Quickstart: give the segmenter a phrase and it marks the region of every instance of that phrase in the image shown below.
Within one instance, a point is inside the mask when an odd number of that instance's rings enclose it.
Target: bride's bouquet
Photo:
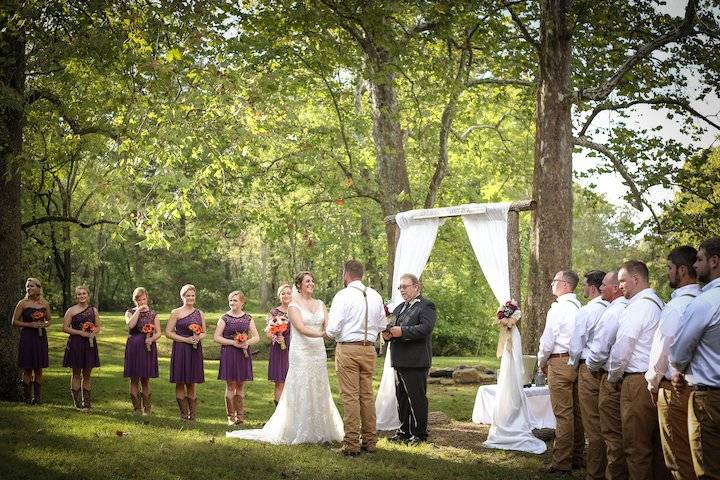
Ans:
[[[497,322],[500,327],[500,333],[496,355],[499,359],[505,350],[512,350],[512,329],[521,318],[521,311],[515,301],[511,299],[499,307],[496,313]]]

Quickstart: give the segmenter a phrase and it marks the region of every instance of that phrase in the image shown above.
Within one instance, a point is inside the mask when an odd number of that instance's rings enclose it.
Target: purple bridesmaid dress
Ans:
[[[157,378],[159,374],[157,348],[155,341],[152,344],[149,352],[145,345],[146,334],[141,331],[146,324],[154,325],[154,320],[157,314],[152,310],[148,310],[140,313],[135,327],[129,329],[125,350],[124,363],[124,377]],[[132,308],[128,311],[132,316],[136,309]]]
[[[246,357],[243,350],[229,345],[221,345],[218,379],[228,381],[253,381],[252,358],[252,354],[249,346],[247,349],[248,356]],[[249,326],[252,319],[250,315],[246,313],[240,317],[235,317],[228,314],[223,315],[222,319],[225,323],[225,327],[223,331],[223,337],[227,339],[234,339],[238,333],[244,333],[249,336]]]
[[[203,352],[201,341],[197,344],[197,348],[193,348],[192,344],[174,341],[173,343],[170,361],[170,382],[187,384],[204,382],[204,375]],[[175,333],[180,336],[187,337],[191,337],[194,333],[188,328],[192,324],[196,324],[202,326],[202,321],[201,312],[196,309],[185,317],[178,319],[175,326]]]
[[[63,366],[75,369],[83,369],[99,367],[100,363],[98,349],[98,343],[95,337],[92,348],[90,345],[90,339],[79,335],[70,335],[67,342],[63,362]],[[78,330],[82,330],[82,325],[86,322],[96,323],[94,308],[89,305],[86,309],[71,318],[71,328]]]
[[[285,341],[286,349],[283,350],[278,343],[272,342],[269,351],[268,374],[268,380],[274,382],[285,382],[289,366],[290,330],[289,325],[288,328],[283,334]],[[275,316],[284,317],[287,321],[287,313],[280,310],[276,307],[271,310],[270,315]]]
[[[47,334],[45,328],[40,329],[30,328],[21,328],[18,350],[18,367],[24,370],[34,370],[48,367],[49,363]],[[30,323],[38,321],[31,316],[38,311],[47,314],[44,308],[27,307],[23,310],[21,315],[22,321]],[[42,332],[42,337],[38,332]]]

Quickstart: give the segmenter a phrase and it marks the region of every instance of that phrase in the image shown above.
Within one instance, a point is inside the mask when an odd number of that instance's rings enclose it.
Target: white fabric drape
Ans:
[[[491,448],[525,451],[538,454],[546,451],[546,443],[533,436],[526,396],[523,390],[524,369],[519,330],[513,326],[512,331],[512,352],[505,350],[502,357],[497,389],[497,394],[492,423],[485,446]],[[470,242],[483,272],[499,304],[504,304],[510,297],[507,242],[507,215],[510,204],[506,203],[486,204],[486,212],[462,216]]]
[[[396,250],[392,288],[393,295],[390,304],[391,309],[403,301],[397,289],[399,282],[400,275],[407,273],[414,274],[419,278],[426,265],[436,239],[439,226],[445,221],[439,218],[430,218],[416,219],[417,211],[400,212],[396,217],[396,221],[400,229],[400,234]],[[378,430],[394,430],[400,427],[395,390],[395,373],[391,365],[390,349],[387,348],[383,372],[375,403],[376,411],[376,425]]]

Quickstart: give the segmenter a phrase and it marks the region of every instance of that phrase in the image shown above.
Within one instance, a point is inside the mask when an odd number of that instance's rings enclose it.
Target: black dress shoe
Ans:
[[[407,445],[419,445],[427,442],[427,438],[420,437],[412,435],[407,441],[406,440]]]
[[[406,443],[411,437],[412,436],[403,435],[398,433],[388,438],[388,441],[394,443]]]

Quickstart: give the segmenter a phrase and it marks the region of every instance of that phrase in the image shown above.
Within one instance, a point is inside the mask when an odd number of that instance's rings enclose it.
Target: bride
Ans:
[[[289,316],[292,332],[292,341],[289,348],[289,368],[284,389],[275,412],[262,429],[252,430],[239,430],[225,433],[227,437],[255,440],[279,444],[316,443],[342,441],[344,434],[343,422],[331,396],[326,363],[327,359],[323,338],[327,324],[328,315],[323,302],[312,297],[314,290],[314,278],[310,272],[304,271],[296,275],[294,283],[299,293],[289,305]]]

